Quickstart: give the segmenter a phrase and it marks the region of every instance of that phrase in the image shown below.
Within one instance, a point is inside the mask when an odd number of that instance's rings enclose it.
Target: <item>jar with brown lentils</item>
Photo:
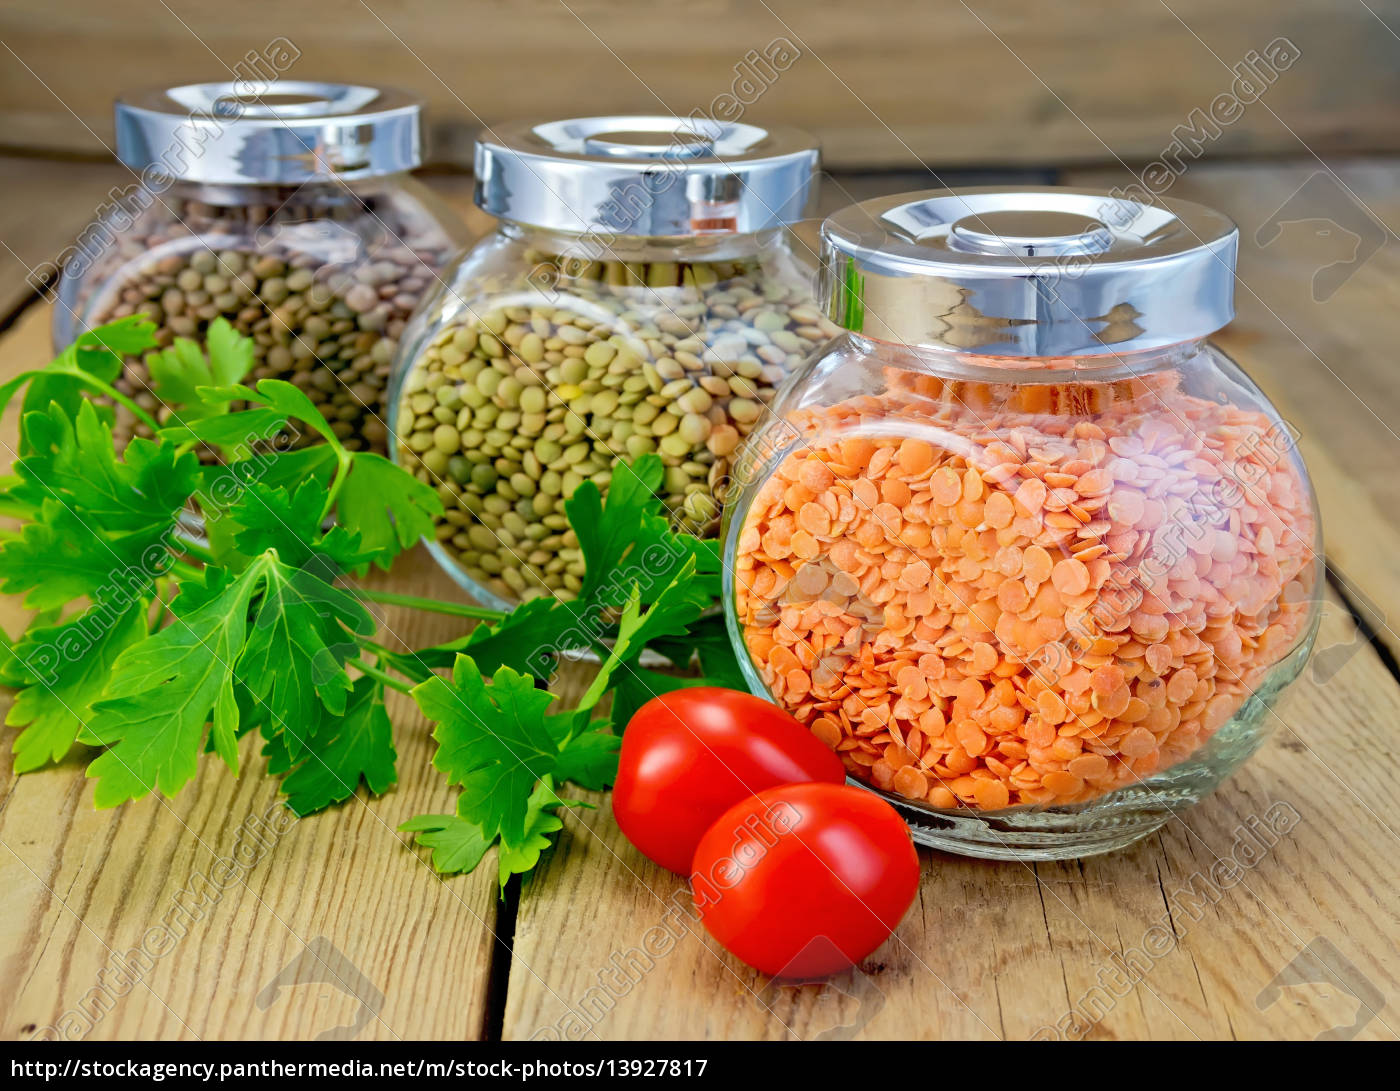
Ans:
[[[454,216],[405,173],[419,164],[419,103],[399,93],[357,86],[282,81],[276,93],[249,99],[233,83],[191,85],[120,100],[116,108],[118,156],[142,181],[121,192],[65,255],[53,336],[61,349],[84,329],[134,313],[151,317],[162,349],[182,337],[202,342],[210,323],[221,317],[254,342],[254,365],[245,382],[277,377],[294,383],[316,403],[349,449],[387,452],[383,399],[398,342],[414,309],[466,235]],[[116,386],[159,419],[169,413],[142,359],[131,359]],[[115,428],[119,443],[141,430],[130,412],[118,407]]]
[[[813,272],[787,228],[806,212],[818,153],[809,137],[793,131],[665,118],[627,116],[498,127],[477,145],[477,202],[501,224],[444,275],[444,285],[426,302],[405,341],[392,392],[395,458],[440,492],[446,507],[430,548],[451,574],[483,601],[503,605],[543,595],[570,597],[580,588],[584,562],[563,505],[585,480],[607,490],[616,462],[656,453],[666,467],[660,492],[676,528],[705,537],[717,533],[733,452],[764,415],[778,387],[803,359],[837,332],[813,303]]]

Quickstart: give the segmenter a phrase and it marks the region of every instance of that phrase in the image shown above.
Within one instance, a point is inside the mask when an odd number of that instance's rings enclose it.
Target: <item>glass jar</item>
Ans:
[[[479,600],[500,607],[547,593],[568,598],[578,591],[584,563],[562,505],[584,479],[607,489],[615,462],[657,452],[666,466],[660,492],[678,527],[704,537],[716,534],[732,454],[797,362],[838,332],[814,304],[815,267],[800,258],[785,226],[801,218],[809,205],[818,150],[810,138],[796,131],[651,117],[604,117],[498,127],[477,145],[477,204],[501,224],[459,260],[414,320],[395,369],[395,459],[438,489],[447,509],[429,546],[444,568]]]
[[[162,348],[181,336],[202,343],[210,322],[222,317],[255,342],[254,366],[246,381],[272,377],[291,381],[313,398],[347,447],[388,453],[382,403],[397,343],[413,310],[466,235],[456,218],[406,172],[420,164],[419,102],[400,93],[352,85],[281,81],[274,92],[252,100],[240,95],[237,82],[190,85],[130,97],[116,103],[117,155],[142,181],[115,200],[96,227],[80,237],[65,263],[52,332],[60,350],[88,327],[139,312],[151,316]],[[167,412],[142,360],[131,359],[115,385],[160,419]],[[146,429],[119,406],[114,428],[119,442]]]
[[[805,364],[739,454],[725,530],[725,602],[730,632],[752,691],[784,706],[841,755],[852,778],[894,801],[921,842],[954,852],[997,858],[1056,859],[1102,852],[1136,841],[1209,793],[1258,746],[1275,721],[1269,705],[1302,668],[1317,628],[1321,582],[1319,516],[1292,431],[1238,367],[1204,339],[1230,320],[1237,228],[1225,218],[1198,205],[1147,206],[1080,189],[972,189],[896,196],[847,208],[823,225],[823,291],[829,314],[848,331]]]

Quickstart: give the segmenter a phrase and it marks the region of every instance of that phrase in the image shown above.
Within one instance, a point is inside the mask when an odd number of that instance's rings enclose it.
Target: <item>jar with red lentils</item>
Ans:
[[[1321,561],[1317,509],[1292,430],[1240,369],[1205,339],[1230,321],[1238,229],[1214,210],[1182,202],[1150,206],[1085,189],[971,189],[900,195],[848,207],[823,225],[822,305],[844,333],[803,365],[737,456],[724,527],[727,617],[750,687],[789,710],[841,756],[851,777],[895,801],[922,843],[994,858],[1057,859],[1108,851],[1142,838],[1212,791],[1256,749],[1277,721],[1270,705],[1302,668],[1318,626]]]

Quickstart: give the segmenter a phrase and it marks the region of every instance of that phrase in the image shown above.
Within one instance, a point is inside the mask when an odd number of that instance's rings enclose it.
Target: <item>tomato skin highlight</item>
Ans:
[[[718,687],[694,687],[669,692],[642,705],[625,729],[612,796],[613,810],[621,830],[635,847],[659,865],[688,878],[695,847],[712,823],[727,809],[769,787],[812,780],[841,785],[845,779],[844,767],[836,754],[781,708],[750,694]]]
[[[737,958],[766,973],[786,977],[819,977],[843,971],[875,951],[897,927],[917,896],[920,876],[919,858],[904,822],[888,803],[866,790],[842,785],[811,783],[774,787],[738,804],[719,818],[699,843],[693,862],[692,893],[706,930]]]

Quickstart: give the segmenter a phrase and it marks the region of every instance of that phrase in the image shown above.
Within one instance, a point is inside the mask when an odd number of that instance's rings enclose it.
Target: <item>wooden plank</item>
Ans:
[[[895,936],[858,969],[823,986],[779,987],[723,952],[698,928],[686,927],[684,882],[643,859],[622,837],[607,808],[571,815],[558,849],[523,886],[503,1031],[507,1039],[551,1038],[810,1039],[821,1035],[896,1040],[1050,1036],[1058,1023],[1077,1038],[1310,1038],[1351,1017],[1356,1006],[1330,982],[1285,988],[1279,1001],[1259,997],[1302,948],[1322,937],[1358,972],[1358,989],[1374,988],[1388,1006],[1359,1032],[1359,1038],[1395,1038],[1400,991],[1399,922],[1392,893],[1400,879],[1394,818],[1400,763],[1389,740],[1400,720],[1400,690],[1372,650],[1359,643],[1354,654],[1324,686],[1307,672],[1276,708],[1274,739],[1218,793],[1147,840],[1123,852],[1077,862],[1031,865],[974,861],[923,850],[924,882],[917,903]],[[1201,901],[1211,867],[1221,858],[1248,859],[1258,857],[1238,882]],[[1356,633],[1336,602],[1324,617],[1320,647],[1351,647]],[[1263,851],[1251,831],[1266,815],[1289,830]],[[1159,925],[1167,916],[1181,939],[1163,949]]]
[[[1369,254],[1325,300],[1314,299],[1313,278],[1321,268],[1348,257],[1354,244],[1364,248],[1400,226],[1400,160],[1334,162],[1326,170],[1314,159],[1269,166],[1204,166],[1191,169],[1164,196],[1203,202],[1230,215],[1242,228],[1235,320],[1215,341],[1247,370],[1301,434],[1300,448],[1312,474],[1322,508],[1326,554],[1353,602],[1392,653],[1400,656],[1400,476],[1393,472],[1400,450],[1400,385],[1395,382],[1392,346],[1400,341],[1400,310],[1393,305],[1400,282],[1400,245],[1393,237]],[[1123,170],[1068,173],[1067,183],[1107,188],[1129,184],[1129,172]],[[1262,243],[1259,234],[1278,209],[1287,207],[1283,233]],[[1357,239],[1365,230],[1379,233],[1376,238]]]
[[[1270,111],[1255,103],[1211,141],[1210,154],[1249,155],[1296,151],[1292,129],[1321,151],[1400,150],[1400,69],[1395,65],[1400,9],[1393,0],[1341,5],[1320,0],[1247,0],[1225,7],[1207,0],[1132,0],[1114,5],[1111,20],[1096,0],[1066,0],[1052,9],[1005,0],[936,5],[917,0],[889,0],[862,19],[842,0],[702,0],[681,5],[650,0],[515,0],[511,3],[406,0],[393,6],[339,5],[330,19],[323,4],[291,5],[255,0],[234,7],[211,0],[183,0],[156,14],[134,0],[73,0],[61,5],[10,6],[0,18],[0,35],[11,52],[0,70],[0,123],[11,146],[97,153],[112,140],[111,101],[123,89],[217,79],[281,35],[300,55],[284,73],[293,78],[365,80],[413,88],[430,102],[438,157],[462,162],[476,128],[511,117],[668,111],[800,124],[819,134],[834,165],[883,166],[1091,162],[1154,159],[1173,142],[1173,130],[1232,87],[1235,65],[1285,36],[1302,54],[1264,93]],[[750,75],[745,56],[766,54],[780,37],[799,53],[785,68]]]
[[[304,1038],[363,1021],[358,1037],[473,1039],[484,1035],[497,906],[496,879],[490,867],[448,884],[437,877],[396,827],[413,814],[449,810],[454,796],[430,765],[433,748],[426,723],[410,700],[396,693],[389,702],[399,757],[399,785],[379,800],[361,796],[325,813],[295,822],[278,802],[276,782],[264,776],[254,739],[244,741],[241,778],[206,757],[198,777],[173,802],[150,798],[107,812],[96,812],[78,759],[17,778],[10,773],[10,730],[0,759],[0,981],[0,1036],[26,1038],[49,1027],[91,1039],[170,1038]],[[461,634],[461,621],[396,608],[374,609],[382,622],[380,640],[395,648],[419,647]],[[0,343],[5,374],[48,358],[47,314],[36,306]],[[420,548],[375,583],[404,593],[461,599]],[[0,598],[0,620],[13,635],[23,623],[16,598]],[[140,969],[138,984],[122,977],[120,959],[144,942],[152,955],[127,960]],[[13,421],[7,421],[0,452],[8,463],[14,444]],[[219,859],[241,865],[233,872],[216,870]]]
[[[7,198],[0,210],[0,320],[8,316],[34,294],[36,283],[41,284],[52,271],[50,266],[85,227],[110,191],[131,180],[129,172],[111,163],[54,163],[46,160],[0,157],[0,184]]]

